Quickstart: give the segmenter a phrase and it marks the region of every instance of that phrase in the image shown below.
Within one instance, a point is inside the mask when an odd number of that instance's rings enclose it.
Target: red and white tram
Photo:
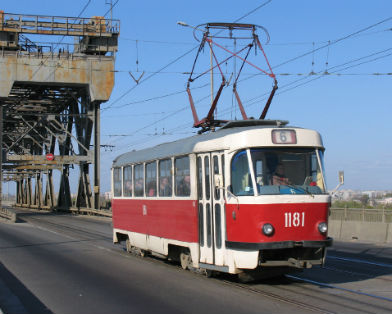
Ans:
[[[112,180],[113,239],[115,243],[126,241],[128,251],[135,247],[141,252],[147,252],[180,261],[183,267],[192,267],[231,273],[261,273],[265,271],[270,274],[320,265],[324,262],[327,247],[333,243],[327,234],[330,199],[326,189],[323,161],[324,147],[319,133],[313,130],[287,126],[287,122],[271,120],[230,121],[217,131],[163,144],[147,149],[129,152],[119,156],[113,161]]]

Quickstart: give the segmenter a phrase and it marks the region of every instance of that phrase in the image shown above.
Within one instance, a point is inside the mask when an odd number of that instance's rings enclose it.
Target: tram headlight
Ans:
[[[320,224],[319,222],[318,229],[321,234],[326,234],[328,230],[328,227],[326,222],[321,222]]]
[[[267,236],[272,236],[274,232],[274,228],[271,223],[267,223],[263,225],[262,230],[263,234]]]

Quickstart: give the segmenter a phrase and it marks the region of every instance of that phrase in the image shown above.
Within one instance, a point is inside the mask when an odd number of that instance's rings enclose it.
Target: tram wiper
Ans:
[[[300,190],[304,192],[314,198],[314,195],[305,188],[299,185],[296,186],[291,184],[285,183],[286,184],[281,184],[285,186],[286,186],[295,190]]]

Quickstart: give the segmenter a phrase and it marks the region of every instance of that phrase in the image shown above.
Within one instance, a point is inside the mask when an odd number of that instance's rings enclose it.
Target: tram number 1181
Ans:
[[[300,212],[302,213],[297,212],[291,213],[292,212],[287,212],[283,215],[285,215],[285,227],[304,227],[305,221],[305,212]]]

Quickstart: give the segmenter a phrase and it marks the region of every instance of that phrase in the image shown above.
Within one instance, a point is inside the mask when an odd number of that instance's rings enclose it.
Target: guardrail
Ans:
[[[0,207],[0,217],[6,218],[7,219],[14,223],[17,221],[17,214],[13,210],[8,208]]]
[[[350,241],[354,240],[378,243],[392,243],[392,210],[388,209],[376,209],[354,208],[332,208],[329,218],[329,229],[328,234],[335,239],[338,239],[346,241]]]
[[[71,212],[75,214],[76,214],[98,215],[108,217],[112,217],[112,213],[111,209],[106,210],[102,209],[100,210],[88,208],[78,208],[74,207],[68,208],[58,208],[60,207],[55,208],[56,211],[65,212]],[[14,203],[10,205],[19,208],[28,208],[38,210],[51,211],[50,207],[48,206],[39,206],[35,205],[21,204]],[[4,217],[5,218],[11,217],[10,213],[14,213],[16,218],[16,213],[11,210],[13,209],[2,208],[0,212],[0,216]],[[1,213],[4,212],[3,214]]]
[[[57,209],[60,211],[64,211],[68,212],[70,211],[73,213],[79,214],[98,215],[108,217],[112,217],[112,211],[110,210],[99,210],[87,208],[70,208],[65,210],[61,209]]]
[[[331,214],[329,218],[331,220],[355,221],[369,222],[392,223],[392,210],[388,209],[376,209],[354,208],[331,208]]]

